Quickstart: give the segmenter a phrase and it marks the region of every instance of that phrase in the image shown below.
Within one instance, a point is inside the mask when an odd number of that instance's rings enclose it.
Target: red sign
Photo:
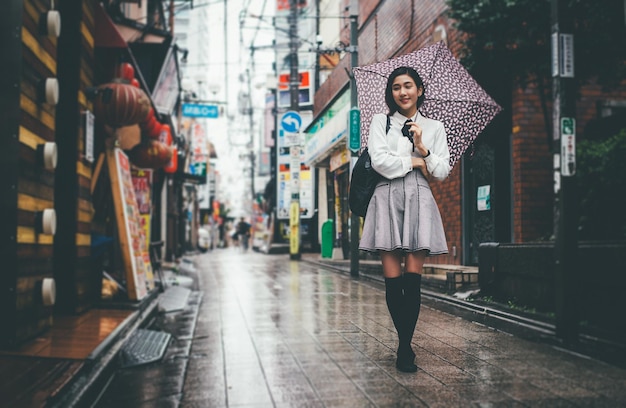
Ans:
[[[284,90],[289,89],[290,77],[290,73],[284,73],[279,75],[278,86],[280,90]],[[308,70],[303,72],[299,72],[299,87],[302,88],[306,87],[306,88],[310,87],[310,74]]]
[[[276,2],[278,11],[282,11],[289,10],[290,8],[290,0],[277,0]],[[306,7],[307,3],[307,0],[296,0],[298,8]]]

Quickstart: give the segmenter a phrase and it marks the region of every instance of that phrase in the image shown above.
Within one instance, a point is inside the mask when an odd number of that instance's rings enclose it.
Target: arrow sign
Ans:
[[[299,131],[302,123],[302,119],[300,115],[294,111],[288,111],[283,115],[280,123],[282,128],[287,132],[291,133],[295,133]]]

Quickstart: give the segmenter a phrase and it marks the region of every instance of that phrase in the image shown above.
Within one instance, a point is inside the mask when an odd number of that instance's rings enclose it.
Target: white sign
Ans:
[[[576,171],[575,139],[575,135],[562,135],[561,138],[561,172],[563,176],[571,176],[575,175]]]
[[[292,146],[290,149],[290,168],[291,186],[291,190],[292,198],[299,197],[300,191],[300,178],[301,154],[301,148],[298,146]]]
[[[490,202],[490,185],[484,185],[478,187],[477,192],[477,207],[478,211],[486,211],[491,209]]]
[[[557,32],[553,32],[551,35],[551,65],[552,67],[551,72],[553,78],[559,75],[559,36]]]
[[[301,145],[301,134],[299,133],[289,133],[285,132],[284,135],[284,141],[286,146],[297,146]]]
[[[312,218],[315,214],[315,202],[314,198],[315,184],[314,170],[304,162],[304,150],[299,142],[300,150],[300,162],[295,165],[295,159],[296,153],[291,147],[287,141],[287,134],[280,125],[277,130],[278,135],[276,143],[277,149],[277,183],[276,187],[277,195],[277,218],[281,220],[288,220],[289,218],[292,193],[292,180],[291,168],[299,169],[297,182],[299,185],[300,211],[300,215],[302,219]],[[302,120],[300,127],[302,130],[312,122],[312,111],[304,111],[300,113]],[[295,133],[301,136],[301,133]],[[292,167],[292,159],[294,164]]]
[[[85,142],[85,159],[90,162],[94,162],[94,117],[93,113],[88,110],[84,112],[85,122],[84,121]]]
[[[574,78],[574,38],[573,34],[560,34],[560,76],[566,78]]]
[[[575,175],[576,169],[576,155],[575,132],[575,119],[568,117],[561,117],[561,176],[571,176]]]

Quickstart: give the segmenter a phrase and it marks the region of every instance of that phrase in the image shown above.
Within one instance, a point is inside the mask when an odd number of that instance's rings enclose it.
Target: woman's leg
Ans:
[[[403,256],[403,253],[396,251],[389,252],[381,251],[379,252],[382,264],[383,270],[383,274],[385,278],[392,278],[401,277],[402,273],[402,268],[401,264]]]
[[[405,266],[405,273],[403,277],[403,285],[405,308],[405,325],[406,335],[400,341],[400,349],[414,357],[414,353],[411,348],[411,343],[421,307],[421,281],[423,269],[423,265],[425,261],[426,251],[419,251],[407,254]]]
[[[401,259],[400,254],[392,252],[381,252],[380,254],[383,267],[383,273],[385,278],[386,298],[386,303],[399,337],[401,337],[403,332],[404,313],[403,286],[401,271]]]
[[[407,322],[405,299],[403,291],[403,282],[401,262],[403,257],[403,253],[397,251],[393,252],[381,252],[380,254],[383,267],[383,273],[385,278],[386,296],[386,302],[395,327],[397,331],[399,340],[399,344],[396,363],[396,367],[401,371],[408,372],[414,372],[417,368],[413,363],[414,357],[410,357],[402,351],[401,345],[408,334],[406,320]]]

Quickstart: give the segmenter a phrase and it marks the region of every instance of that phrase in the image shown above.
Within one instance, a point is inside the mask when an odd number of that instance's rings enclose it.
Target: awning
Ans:
[[[349,107],[346,105],[329,121],[306,142],[304,156],[305,163],[314,166],[324,161],[337,149],[342,146],[345,146],[347,137],[347,118]]]
[[[139,42],[144,43],[159,44],[171,38],[171,34],[167,31],[153,26],[140,23],[134,20],[123,17],[115,17],[115,22],[104,8],[102,4],[98,2],[95,7],[95,22],[96,32],[95,45],[100,47],[121,48],[127,47],[129,43]]]
[[[173,113],[180,94],[180,79],[179,70],[177,62],[177,57],[176,46],[171,46],[168,51],[157,79],[152,92],[152,97],[158,113],[165,115],[169,115]]]
[[[128,46],[127,42],[121,35],[117,28],[103,7],[101,3],[97,3],[95,6],[95,47],[116,48],[127,48]]]

